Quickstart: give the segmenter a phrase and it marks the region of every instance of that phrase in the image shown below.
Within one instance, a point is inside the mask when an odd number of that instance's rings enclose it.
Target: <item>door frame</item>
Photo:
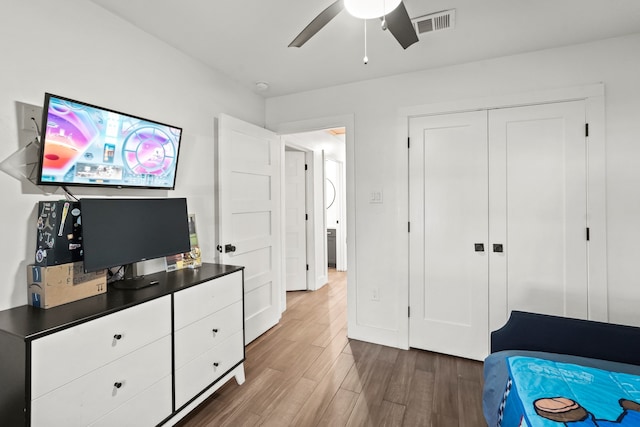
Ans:
[[[309,220],[307,226],[308,235],[307,246],[309,265],[308,278],[309,290],[317,290],[324,286],[328,281],[327,254],[326,225],[326,212],[324,208],[324,202],[325,194],[324,190],[325,172],[323,165],[325,160],[325,155],[324,151],[317,151],[309,150],[306,159],[308,167],[307,179],[307,210],[309,214]]]
[[[468,99],[400,108],[398,112],[399,133],[398,138],[398,146],[407,149],[407,156],[402,157],[401,164],[407,172],[407,201],[398,205],[409,220],[409,199],[408,194],[409,172],[409,162],[407,144],[409,133],[409,119],[412,117],[504,108],[569,101],[585,100],[586,120],[589,125],[589,134],[587,138],[588,155],[587,160],[587,224],[590,228],[588,264],[588,319],[606,322],[609,320],[607,294],[606,197],[605,109],[605,90],[603,82],[597,84],[479,98]],[[410,305],[409,283],[407,279],[406,286],[398,288],[400,293],[398,313],[405,309],[403,301]],[[399,326],[399,335],[407,340],[399,346],[409,349],[409,321],[408,316]],[[408,258],[409,235],[403,248],[398,248],[407,260],[406,271],[409,271]]]
[[[344,164],[342,161],[331,158],[325,158],[324,164],[325,166],[325,176],[327,162],[331,162],[334,163],[336,172],[335,181],[336,200],[338,204],[337,218],[338,222],[337,224],[332,224],[331,227],[327,223],[327,228],[335,228],[336,232],[336,271],[347,271],[346,250],[346,241],[345,236],[346,228],[346,212],[344,192],[345,185],[344,184],[345,179],[344,177],[345,169]]]

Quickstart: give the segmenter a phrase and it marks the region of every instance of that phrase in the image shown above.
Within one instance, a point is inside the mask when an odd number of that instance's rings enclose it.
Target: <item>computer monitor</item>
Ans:
[[[137,199],[115,198],[82,198],[80,202],[84,267],[86,272],[121,266],[129,266],[128,272],[131,266],[138,262],[190,251],[190,243],[187,206],[186,198],[141,198]],[[125,288],[129,287],[140,288],[146,283],[127,273],[123,283],[117,283],[116,287]]]

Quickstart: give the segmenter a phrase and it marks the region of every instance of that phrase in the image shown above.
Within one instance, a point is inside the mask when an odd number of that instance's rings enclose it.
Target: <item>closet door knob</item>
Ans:
[[[114,385],[114,387],[118,389],[122,387],[123,385],[123,383],[121,382],[115,382]]]
[[[476,243],[475,242],[474,247],[475,252],[484,252],[484,244],[482,243]]]
[[[493,252],[498,253],[502,253],[504,251],[503,244],[493,244]]]
[[[213,365],[214,367],[218,367],[219,365],[219,363],[218,362],[214,362]]]

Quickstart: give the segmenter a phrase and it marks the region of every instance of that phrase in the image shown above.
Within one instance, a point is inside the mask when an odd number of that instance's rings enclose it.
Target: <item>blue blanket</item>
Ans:
[[[557,427],[565,425],[570,427],[597,426],[601,427],[618,426],[640,426],[640,405],[635,402],[640,402],[640,376],[610,371],[568,363],[557,362],[533,357],[512,356],[506,359],[509,375],[509,379],[499,411],[498,425],[505,427],[527,426],[532,427]],[[549,418],[567,417],[567,419],[553,421]],[[573,406],[566,405],[566,402],[575,402]]]

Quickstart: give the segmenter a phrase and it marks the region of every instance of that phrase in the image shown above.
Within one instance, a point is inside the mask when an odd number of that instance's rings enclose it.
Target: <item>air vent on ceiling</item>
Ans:
[[[454,28],[455,24],[455,9],[451,9],[411,19],[418,35],[431,32]]]

